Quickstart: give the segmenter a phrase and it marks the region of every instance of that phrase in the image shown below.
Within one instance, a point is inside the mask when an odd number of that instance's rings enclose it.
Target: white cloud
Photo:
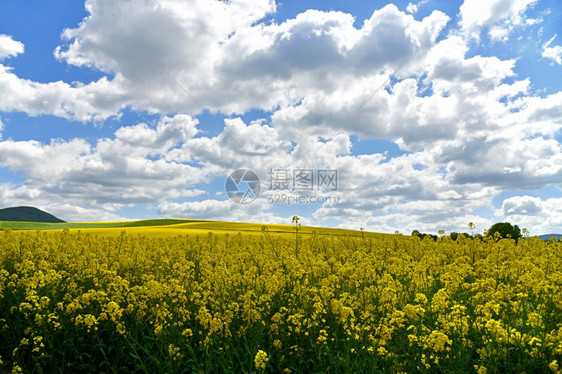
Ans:
[[[26,179],[24,185],[20,187],[20,192],[41,200],[70,201],[77,205],[85,205],[100,206],[106,204],[114,204],[118,207],[128,203],[150,203],[168,198],[191,197],[201,193],[189,189],[190,186],[205,179],[206,171],[189,164],[166,160],[166,155],[178,145],[190,139],[195,133],[195,122],[191,117],[180,114],[172,118],[165,117],[152,129],[144,124],[120,128],[113,139],[101,139],[93,146],[81,139],[73,139],[69,141],[53,140],[49,145],[34,141],[14,141],[10,139],[0,142],[0,165],[7,167],[14,172],[21,172]],[[18,196],[8,195],[6,199],[14,199]]]
[[[438,140],[457,139],[462,130],[467,135],[476,136],[487,133],[500,125],[497,120],[509,115],[510,107],[499,101],[505,98],[516,96],[527,89],[528,81],[516,81],[510,84],[502,83],[506,78],[514,76],[515,60],[501,60],[495,57],[476,56],[465,58],[468,48],[463,40],[454,36],[443,40],[428,51],[426,57],[418,66],[418,74],[424,78],[407,78],[383,89],[379,89],[388,79],[386,75],[372,75],[358,81],[351,78],[338,80],[331,90],[310,90],[299,103],[282,107],[272,115],[272,124],[286,132],[298,133],[297,129],[306,128],[308,134],[326,137],[335,131],[349,132],[366,137],[395,139],[402,149],[412,151],[433,145]],[[420,86],[424,87],[428,92],[420,92]]]
[[[553,42],[557,35],[554,35],[550,40],[543,45],[542,57],[547,58],[552,60],[558,64],[562,65],[562,46],[558,45],[556,45],[552,47],[550,47],[551,43]]]
[[[409,13],[417,13],[417,12],[421,6],[422,6],[430,0],[421,0],[416,3],[408,3],[406,10]]]
[[[190,116],[183,114],[178,114],[173,117],[164,117],[154,129],[146,123],[142,123],[131,126],[120,127],[115,133],[115,138],[123,143],[129,149],[133,152],[141,154],[156,155],[164,154],[176,145],[185,143],[196,135],[198,131],[196,127],[197,121]]]
[[[217,220],[226,220],[236,222],[263,223],[276,224],[289,224],[291,220],[289,216],[282,217],[268,211],[272,206],[263,198],[259,198],[248,205],[238,204],[228,200],[206,200],[180,203],[168,202],[164,202],[159,205],[157,209],[159,214],[167,217],[176,217],[206,219]],[[311,223],[305,219],[302,224]]]
[[[409,233],[415,228],[435,232],[440,229],[457,230],[460,223],[463,228],[470,220],[463,221],[473,210],[490,204],[493,197],[497,193],[497,189],[474,184],[454,185],[448,176],[440,172],[440,167],[426,151],[394,158],[387,161],[381,155],[361,156],[356,157],[348,156],[338,158],[333,165],[338,167],[339,190],[328,194],[337,197],[338,203],[321,206],[313,215],[319,220],[336,219],[345,227],[351,228],[364,227],[376,231],[383,227],[385,232],[393,232],[397,229]],[[424,168],[417,168],[421,164]]]
[[[227,2],[196,0],[187,2],[170,0],[156,2],[146,0],[133,2],[126,0],[116,1],[109,4],[100,0],[86,0],[86,8],[90,15],[75,29],[64,29],[63,36],[70,44],[55,51],[56,57],[76,66],[93,66],[107,72],[120,72],[129,80],[144,79],[156,70],[146,55],[150,54],[162,60],[170,70],[174,71],[183,66],[187,74],[192,69],[199,73],[213,67],[220,42],[224,43],[238,30],[250,26],[275,10],[275,2],[268,0],[258,0],[254,1],[236,0]]]
[[[122,106],[128,104],[138,109],[164,112],[185,111],[193,113],[200,110],[197,104],[188,98],[170,77],[168,72],[206,106],[212,102],[212,98],[221,92],[212,88],[217,83],[216,66],[224,57],[221,47],[243,29],[249,28],[267,14],[275,10],[275,3],[269,0],[246,1],[236,0],[228,2],[196,0],[191,2],[179,1],[161,1],[157,3],[150,1],[133,2],[124,0],[110,3],[96,0],[88,0],[85,5],[90,14],[78,28],[64,30],[63,35],[69,43],[55,50],[55,57],[72,65],[92,67],[118,75],[123,80],[114,82],[115,87],[123,91]],[[253,27],[258,33],[262,26]],[[227,95],[227,91],[218,96]]]
[[[538,0],[465,0],[460,9],[460,15],[461,19],[460,24],[463,31],[468,38],[479,40],[482,31],[488,28],[488,34],[491,39],[495,41],[503,41],[507,40],[510,30],[515,26],[523,24],[525,19],[524,12]]]
[[[13,68],[0,64],[0,92],[2,92],[2,100],[0,100],[0,111],[6,112],[17,111],[24,112],[30,115],[51,114],[70,119],[76,119],[81,121],[102,120],[116,114],[123,105],[123,92],[119,92],[119,88],[111,85],[120,81],[118,76],[110,82],[105,76],[96,82],[85,85],[77,83],[71,85],[61,81],[46,83],[40,83],[18,77]],[[11,36],[0,34],[0,60],[24,53],[24,47],[23,43],[13,40]]]
[[[551,198],[545,199],[526,195],[522,196],[515,196],[505,199],[502,203],[502,208],[495,214],[504,217],[506,221],[516,224],[521,228],[531,228],[531,235],[537,235],[553,233],[560,233],[560,228],[562,225],[562,198]]]
[[[395,69],[412,55],[411,60],[401,73],[415,70],[416,63],[433,44],[449,19],[443,12],[435,11],[420,22],[391,5],[375,11],[360,29],[355,29],[352,15],[339,12],[324,12],[310,10],[280,24],[263,24],[258,21],[276,8],[275,4],[265,0],[249,3],[243,1],[221,2],[196,1],[185,11],[186,4],[179,1],[165,1],[156,6],[125,1],[107,2],[91,0],[86,3],[90,14],[76,29],[66,29],[63,34],[68,42],[55,50],[55,56],[66,63],[101,70],[109,75],[89,84],[57,82],[40,83],[20,78],[9,68],[0,65],[0,88],[7,98],[0,103],[0,110],[25,112],[31,115],[49,114],[82,121],[100,121],[116,115],[125,107],[157,113],[201,112],[200,104],[211,111],[218,110],[227,113],[243,113],[254,108],[269,110],[299,102],[302,98],[323,92],[329,94],[344,82],[366,79],[375,80],[382,71]]]
[[[13,40],[11,36],[3,34],[0,34],[0,60],[11,57],[14,57],[24,52],[24,44],[18,41]]]
[[[24,176],[25,180],[21,185],[10,183],[0,184],[0,203],[5,206],[20,205],[33,201],[34,205],[42,206],[68,220],[117,219],[115,212],[127,205],[159,204],[158,210],[161,214],[185,216],[188,210],[209,218],[225,218],[224,208],[228,210],[232,220],[246,220],[251,213],[254,220],[268,222],[282,222],[272,213],[259,213],[269,205],[264,198],[254,203],[248,208],[228,201],[192,202],[177,203],[172,201],[191,199],[202,199],[206,193],[193,185],[208,181],[217,176],[222,178],[235,168],[250,166],[265,177],[269,168],[284,162],[282,155],[291,149],[291,142],[281,141],[275,129],[258,121],[246,124],[239,119],[227,119],[224,131],[216,137],[193,137],[198,133],[196,120],[186,114],[179,114],[172,117],[164,117],[154,125],[143,123],[118,128],[113,137],[100,139],[93,145],[79,138],[67,141],[54,140],[46,144],[36,141],[16,141],[9,139],[0,142],[0,165]],[[216,210],[204,204],[212,204]]]
[[[116,115],[123,105],[123,93],[116,84],[121,80],[117,77],[111,81],[104,77],[97,81],[86,85],[79,84],[71,85],[61,81],[46,83],[40,83],[18,77],[12,69],[0,64],[0,90],[3,94],[0,103],[0,111],[7,112],[18,111],[33,116],[44,114],[50,114],[69,119],[75,119],[81,121],[100,121]]]
[[[242,113],[253,108],[270,110],[280,105],[291,105],[313,91],[329,92],[344,79],[357,80],[370,75],[376,76],[381,70],[396,68],[413,54],[412,66],[433,43],[448,20],[444,13],[436,11],[420,22],[390,5],[374,12],[359,30],[354,27],[352,15],[339,12],[323,12],[310,10],[280,24],[255,23],[275,8],[271,2],[260,1],[251,6],[243,2],[195,2],[188,11],[180,11],[186,4],[175,1],[163,2],[155,8],[125,1],[112,2],[88,1],[87,6],[90,14],[78,28],[64,30],[69,43],[58,48],[55,54],[58,59],[74,65],[96,68],[115,76],[113,78],[74,88],[59,84],[52,87],[62,98],[40,100],[52,105],[43,108],[37,103],[28,103],[27,97],[36,97],[41,95],[16,96],[13,104],[4,104],[5,110],[19,110],[40,113],[48,112],[84,120],[95,118],[91,107],[81,107],[80,95],[90,95],[89,104],[99,105],[98,119],[106,118],[128,105],[135,109],[164,113],[181,111],[191,113],[200,112],[199,102],[207,108],[228,113]],[[30,91],[31,82],[18,81],[4,72],[5,79],[11,78],[13,91]],[[190,99],[177,83],[181,84],[198,103]],[[37,85],[36,90],[45,90],[45,86]]]
[[[62,219],[68,222],[85,222],[124,221],[128,220],[127,218],[111,212],[119,207],[106,206],[95,208],[86,208],[79,206],[64,203],[62,204],[55,204],[39,207],[42,209],[56,216],[57,218]]]
[[[516,215],[538,215],[542,213],[542,199],[529,196],[514,196],[503,201],[502,206],[503,216]]]

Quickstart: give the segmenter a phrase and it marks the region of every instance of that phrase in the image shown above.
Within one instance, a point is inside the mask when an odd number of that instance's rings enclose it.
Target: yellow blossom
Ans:
[[[255,356],[254,361],[256,369],[261,370],[265,370],[268,359],[267,353],[262,350],[258,350],[258,351]]]

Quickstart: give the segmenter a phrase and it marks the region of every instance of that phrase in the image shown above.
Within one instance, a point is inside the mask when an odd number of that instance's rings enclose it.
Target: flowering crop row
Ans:
[[[111,237],[71,232],[10,232],[0,232],[0,364],[14,371],[57,372],[336,372],[557,372],[562,361],[562,243],[532,239],[523,240],[479,241],[462,237],[455,241],[445,238],[436,241],[400,236],[361,237],[313,235],[290,238],[268,234],[245,236],[239,234],[148,238],[123,234]]]

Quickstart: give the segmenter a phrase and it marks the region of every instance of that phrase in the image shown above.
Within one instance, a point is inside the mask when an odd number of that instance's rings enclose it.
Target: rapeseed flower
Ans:
[[[256,369],[261,370],[265,370],[266,366],[267,363],[269,359],[267,355],[267,353],[262,350],[258,350],[258,351],[255,356],[254,361]]]

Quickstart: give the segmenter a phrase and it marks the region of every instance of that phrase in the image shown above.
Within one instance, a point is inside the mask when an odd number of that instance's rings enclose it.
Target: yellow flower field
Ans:
[[[445,237],[436,241],[395,235],[362,235],[279,234],[261,227],[250,234],[220,233],[166,235],[161,237],[146,237],[131,231],[117,235],[71,231],[0,231],[0,367],[17,372],[251,372],[263,373],[340,372],[481,372],[559,372],[562,361],[562,244],[530,238],[523,240],[480,241],[462,237],[454,242]]]

